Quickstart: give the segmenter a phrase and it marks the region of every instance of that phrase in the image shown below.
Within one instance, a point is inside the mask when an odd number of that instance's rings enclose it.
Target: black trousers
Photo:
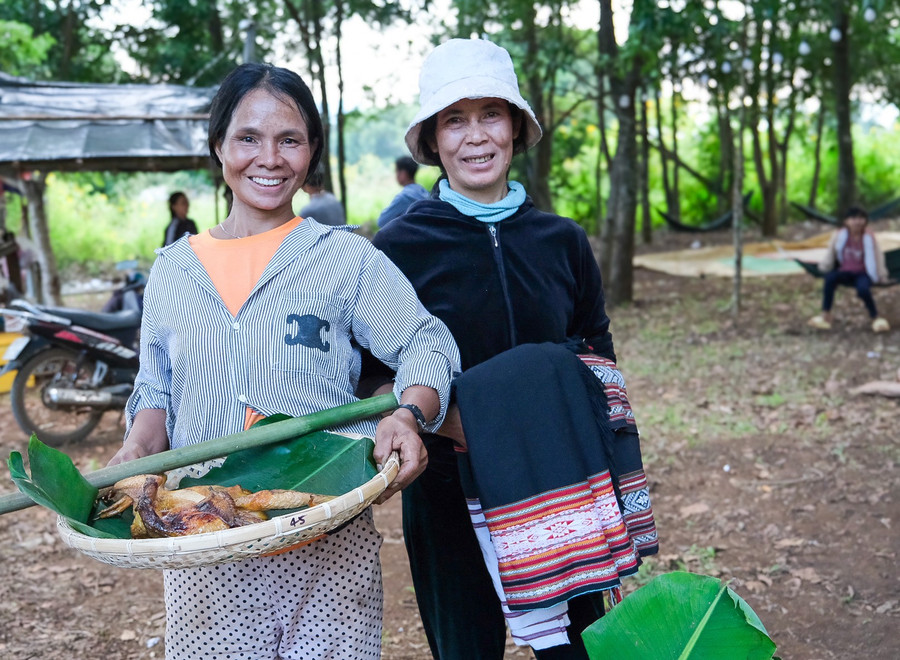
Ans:
[[[834,270],[825,274],[824,279],[822,309],[826,312],[831,310],[837,285],[854,287],[858,296],[863,302],[872,320],[877,317],[877,310],[871,290],[871,280],[867,273],[853,273],[845,271]]]
[[[450,441],[439,436],[425,436],[425,442],[429,455],[428,467],[424,473],[403,491],[403,529],[418,606],[434,660],[502,660],[505,650],[506,626],[499,599],[492,585],[467,509],[457,466],[457,457]],[[587,656],[580,633],[604,613],[601,594],[588,594],[569,600],[569,644],[534,652],[538,660],[587,660]]]

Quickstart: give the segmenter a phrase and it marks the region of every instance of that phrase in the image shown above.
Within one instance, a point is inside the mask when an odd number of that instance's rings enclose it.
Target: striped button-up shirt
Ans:
[[[306,219],[285,238],[237,315],[232,317],[186,238],[159,251],[146,285],[141,336],[140,370],[126,412],[129,429],[137,411],[149,408],[166,410],[170,447],[175,448],[242,430],[247,406],[267,416],[278,413],[299,416],[354,401],[359,371],[359,344],[396,371],[394,392],[398,399],[407,386],[422,385],[434,388],[440,395],[441,411],[429,429],[439,427],[447,408],[451,378],[460,370],[458,349],[447,327],[423,308],[407,278],[369,241],[342,228],[331,228]],[[376,421],[369,418],[332,429],[374,436]]]

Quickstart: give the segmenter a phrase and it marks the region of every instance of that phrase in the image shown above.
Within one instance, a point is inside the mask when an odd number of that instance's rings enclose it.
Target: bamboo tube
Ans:
[[[228,455],[240,450],[267,445],[396,409],[397,400],[392,392],[295,418],[280,421],[187,446],[162,452],[100,469],[83,476],[92,485],[98,488],[108,487],[125,478],[141,474],[158,474],[165,471]],[[23,493],[12,493],[0,497],[0,514],[24,509],[36,503]]]

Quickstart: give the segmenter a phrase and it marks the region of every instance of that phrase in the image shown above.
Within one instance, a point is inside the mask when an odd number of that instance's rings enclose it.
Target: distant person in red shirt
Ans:
[[[198,229],[196,223],[187,217],[189,206],[189,201],[185,193],[181,191],[176,191],[170,195],[168,203],[171,215],[171,220],[166,229],[164,238],[163,247],[169,245],[185,234],[198,234]]]
[[[824,274],[822,313],[815,316],[808,321],[809,326],[825,330],[830,329],[833,320],[832,309],[836,289],[838,285],[853,286],[865,305],[871,319],[873,332],[886,332],[891,329],[888,321],[879,315],[870,289],[873,284],[886,281],[888,276],[884,258],[873,233],[868,228],[868,213],[862,208],[854,206],[849,208],[845,214],[844,226],[832,236],[826,255],[818,266]]]

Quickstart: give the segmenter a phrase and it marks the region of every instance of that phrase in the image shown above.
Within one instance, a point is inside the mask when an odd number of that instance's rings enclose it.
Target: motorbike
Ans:
[[[138,339],[141,320],[144,279],[138,272],[126,274],[124,285],[116,290],[104,309],[116,311],[93,312],[34,304],[24,299],[16,299],[0,310],[0,316],[18,318],[24,326],[24,334],[11,343],[4,354],[5,364],[0,370],[0,376],[13,370],[17,372],[10,390],[12,412],[18,424],[26,434],[35,433],[42,442],[54,447],[82,440],[95,428],[106,411],[123,409],[132,391],[139,364]]]

